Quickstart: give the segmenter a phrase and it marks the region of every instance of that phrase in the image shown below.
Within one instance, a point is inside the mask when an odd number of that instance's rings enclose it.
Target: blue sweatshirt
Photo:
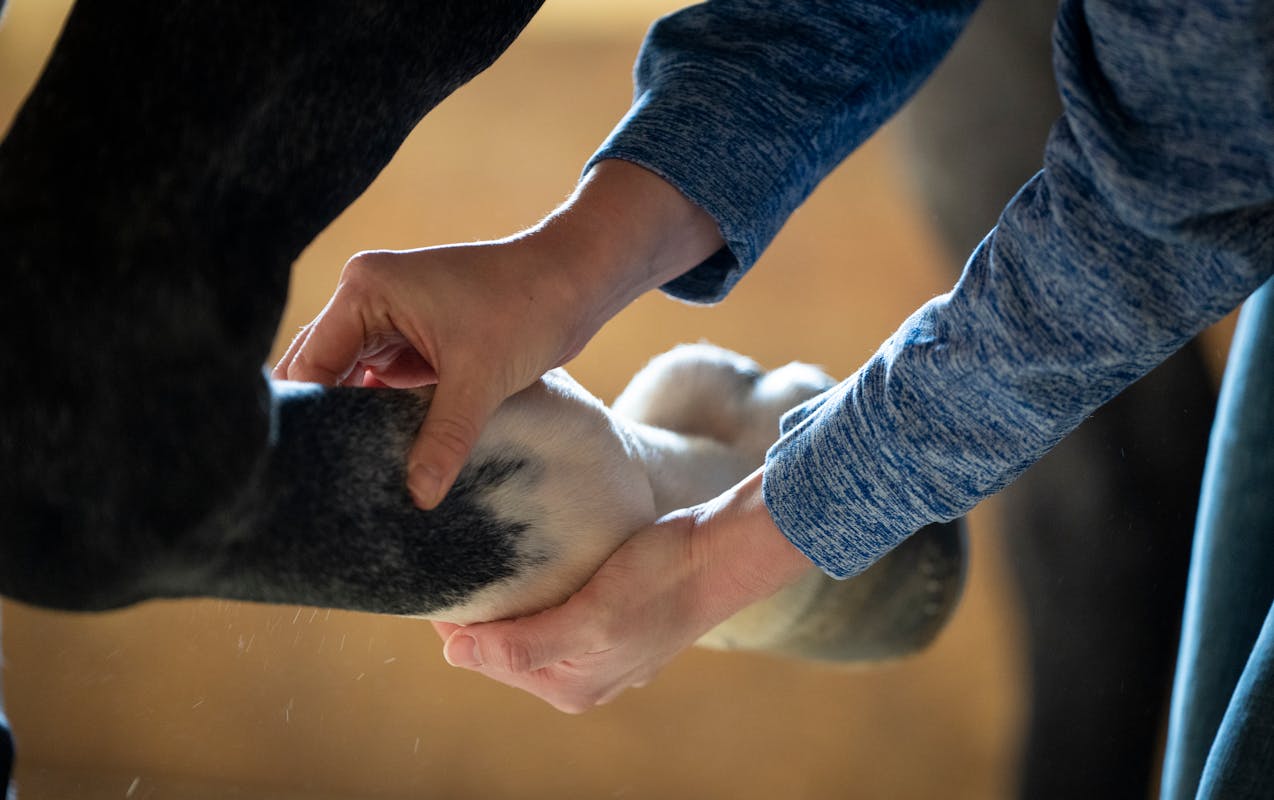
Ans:
[[[766,504],[782,532],[821,568],[838,578],[857,574],[924,524],[954,518],[1009,483],[1097,408],[1232,309],[1274,272],[1274,0],[1115,3],[1064,0],[1054,32],[1054,61],[1064,109],[1049,138],[1042,170],[1018,192],[971,258],[953,290],[918,309],[852,377],[784,418],[781,439],[768,454],[764,485]],[[657,21],[638,56],[635,105],[593,158],[630,160],[665,178],[717,219],[726,248],[664,288],[674,296],[697,302],[719,301],[755,261],[791,213],[827,174],[910,98],[950,46],[977,3],[891,0],[710,0]]]

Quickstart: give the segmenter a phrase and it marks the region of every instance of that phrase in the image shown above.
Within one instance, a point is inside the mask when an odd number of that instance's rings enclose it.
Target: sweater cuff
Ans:
[[[754,252],[748,243],[739,241],[737,237],[733,240],[728,236],[720,214],[714,212],[709,201],[695,190],[693,182],[667,168],[645,154],[631,148],[612,148],[604,147],[586,164],[585,173],[601,160],[619,159],[638,165],[659,176],[679,191],[697,206],[706,211],[716,222],[725,242],[725,246],[685,273],[662,285],[659,289],[676,299],[691,303],[712,304],[722,301],[755,261],[760,249]]]
[[[883,489],[868,477],[880,475],[880,465],[858,464],[851,468],[847,462],[867,460],[848,457],[848,447],[832,433],[851,434],[843,425],[820,424],[820,415],[840,403],[825,401],[810,408],[808,404],[790,412],[802,420],[791,427],[792,416],[784,419],[785,434],[767,453],[762,492],[768,511],[781,532],[810,560],[831,577],[842,579],[861,573],[906,537],[906,532],[870,529],[870,520],[889,519],[886,509],[890,504]],[[841,394],[846,390],[843,384],[828,395]]]
[[[638,165],[661,177],[714,219],[725,243],[723,248],[686,273],[661,287],[668,294],[682,300],[699,303],[714,303],[723,300],[742,277],[753,265],[776,234],[784,217],[776,214],[757,215],[754,210],[755,198],[742,197],[729,170],[702,169],[702,163],[721,161],[721,154],[701,159],[687,159],[684,154],[703,152],[703,136],[701,127],[709,121],[667,112],[655,113],[649,109],[655,105],[648,93],[641,97],[585,166],[585,173],[601,160],[619,159]],[[738,142],[740,148],[757,147],[746,142]]]

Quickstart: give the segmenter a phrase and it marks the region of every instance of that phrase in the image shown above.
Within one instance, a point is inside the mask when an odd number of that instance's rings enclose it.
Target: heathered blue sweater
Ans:
[[[767,460],[764,486],[767,506],[783,533],[832,576],[853,576],[929,521],[953,519],[1010,482],[1094,410],[1229,311],[1274,273],[1274,1],[1066,2],[1059,12],[1053,56],[1065,111],[1050,135],[1042,170],[1019,191],[972,257],[955,289],[918,309],[850,379],[788,415]],[[636,103],[592,161],[615,157],[638,163],[670,181],[718,220],[727,248],[664,288],[675,296],[699,302],[722,299],[822,178],[906,101],[945,53],[977,3],[891,0],[711,0],[658,21],[638,57]]]

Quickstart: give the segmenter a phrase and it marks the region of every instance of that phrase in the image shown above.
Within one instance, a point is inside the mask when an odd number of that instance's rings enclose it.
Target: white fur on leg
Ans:
[[[432,619],[464,624],[525,615],[559,604],[581,587],[603,562],[628,536],[657,518],[652,489],[634,439],[603,405],[562,370],[554,370],[534,385],[508,399],[493,416],[472,453],[470,464],[499,457],[526,460],[525,475],[487,491],[484,498],[493,516],[526,525],[526,533],[517,541],[523,567],[512,577],[488,586],[469,597],[462,605],[427,615]]]
[[[557,604],[576,591],[626,537],[666,513],[711,499],[744,478],[763,462],[765,452],[779,435],[779,419],[788,409],[828,389],[834,381],[814,367],[796,363],[768,373],[749,359],[710,345],[684,345],[658,357],[637,374],[609,411],[560,369],[504,404],[490,423],[473,454],[475,463],[499,454],[512,454],[533,464],[530,476],[495,488],[486,496],[494,515],[529,525],[518,546],[528,565],[514,577],[482,589],[462,605],[430,617],[461,623],[523,615]],[[780,636],[809,608],[819,576],[815,576],[748,610],[705,637],[705,644],[721,647],[763,647]]]

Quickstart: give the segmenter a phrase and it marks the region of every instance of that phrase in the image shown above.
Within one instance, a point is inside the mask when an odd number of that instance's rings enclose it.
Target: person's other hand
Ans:
[[[273,372],[276,378],[335,385],[407,388],[437,383],[435,395],[408,460],[409,488],[418,506],[432,509],[449,490],[491,413],[502,401],[575,355],[608,319],[641,294],[695,266],[722,245],[715,222],[665,181],[640,167],[621,161],[604,161],[595,166],[566,203],[536,227],[506,240],[399,252],[380,251],[357,254],[346,266],[334,295],[321,313],[298,334]]]
[[[669,516],[629,538],[601,567],[589,582],[562,605],[525,618],[464,626],[434,623],[445,640],[444,654],[449,663],[478,671],[497,681],[528,692],[569,713],[579,713],[610,701],[628,688],[646,685],[666,663],[712,628],[749,604],[770,596],[814,567],[775,527],[761,498],[761,471],[713,502]]]

